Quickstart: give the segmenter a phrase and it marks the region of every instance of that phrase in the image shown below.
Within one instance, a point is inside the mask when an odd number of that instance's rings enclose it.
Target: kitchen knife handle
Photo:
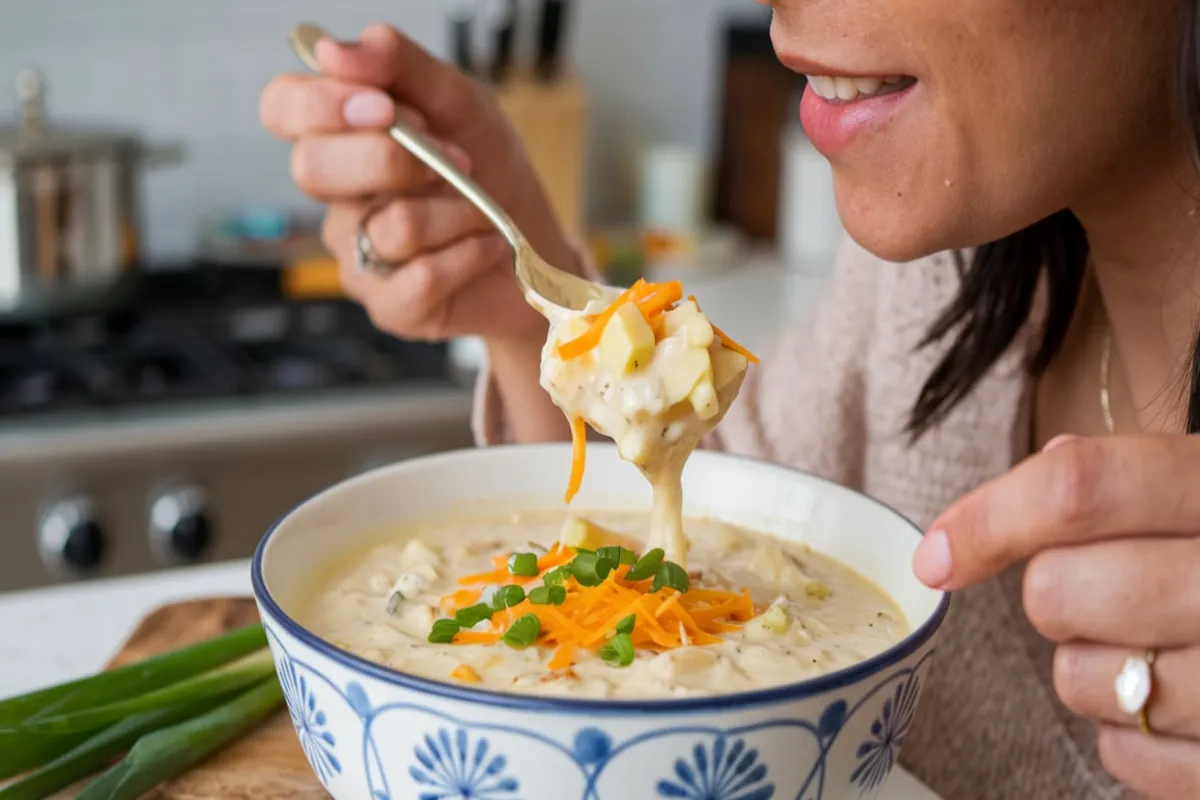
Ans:
[[[567,0],[543,0],[535,72],[540,79],[547,82],[555,80],[558,76],[567,12]]]

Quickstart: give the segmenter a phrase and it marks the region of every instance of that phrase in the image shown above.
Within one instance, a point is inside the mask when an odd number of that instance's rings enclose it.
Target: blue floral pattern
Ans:
[[[375,800],[392,800],[406,783],[402,796],[416,800],[518,800],[517,792],[540,786],[545,775],[523,776],[512,764],[527,768],[526,744],[541,747],[547,757],[563,757],[579,782],[559,789],[562,800],[624,800],[651,795],[676,800],[781,800],[822,800],[827,790],[827,771],[835,747],[853,730],[862,730],[868,710],[877,714],[865,738],[853,753],[854,767],[848,782],[863,796],[874,796],[886,780],[912,724],[921,689],[921,677],[933,658],[932,648],[914,663],[878,677],[875,684],[852,704],[835,696],[817,717],[783,716],[740,727],[716,728],[686,724],[649,729],[631,736],[615,737],[606,725],[581,727],[565,740],[509,723],[462,720],[421,702],[372,702],[362,684],[352,680],[342,685],[288,651],[270,626],[266,631],[276,653],[279,676],[298,738],[317,775],[326,786],[335,774],[342,781],[366,780],[366,795]],[[340,702],[361,725],[362,770],[344,773],[329,720],[322,710],[329,701]],[[677,756],[668,774],[636,776],[648,785],[631,790],[619,764],[626,754],[650,742],[668,743]],[[419,725],[408,767],[383,753],[375,730],[381,719],[432,720],[432,726]],[[797,764],[782,758],[766,743],[795,734],[809,737],[815,748],[813,761],[802,761],[806,774],[796,775]],[[619,789],[603,788],[616,775]]]
[[[912,672],[906,680],[898,685],[892,695],[885,698],[880,717],[875,720],[871,728],[871,738],[861,744],[856,753],[858,763],[851,775],[851,781],[857,785],[863,793],[874,790],[882,784],[890,772],[911,726],[920,692],[920,682]]]
[[[675,761],[673,779],[659,781],[656,786],[658,796],[668,798],[683,798],[687,800],[768,800],[776,794],[774,785],[766,783],[768,769],[759,759],[759,752],[754,748],[747,749],[744,739],[737,739],[730,748],[725,736],[718,736],[710,754],[701,743],[693,748],[691,763],[682,758]]]
[[[517,779],[503,775],[508,761],[503,755],[490,753],[488,738],[477,738],[473,747],[466,730],[458,728],[452,737],[446,728],[438,729],[437,739],[426,733],[423,744],[414,747],[414,755],[421,766],[410,766],[409,775],[419,784],[430,789],[419,794],[419,800],[449,800],[454,797],[463,800],[481,800],[510,796],[520,788]]]
[[[334,753],[336,742],[334,735],[325,728],[327,721],[325,713],[317,708],[315,695],[311,690],[305,677],[299,674],[292,659],[285,657],[277,669],[291,719],[303,751],[322,783],[326,785],[332,775],[341,773],[342,765]]]

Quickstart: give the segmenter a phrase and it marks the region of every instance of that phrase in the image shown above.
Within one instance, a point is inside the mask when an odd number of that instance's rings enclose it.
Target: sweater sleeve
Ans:
[[[785,333],[762,357],[761,364],[751,366],[739,397],[716,431],[702,445],[813,471],[850,486],[861,487],[865,434],[865,359],[874,328],[876,287],[883,264],[848,240],[839,251],[832,278],[808,318]],[[503,402],[486,365],[478,378],[473,426],[478,445],[506,442]]]

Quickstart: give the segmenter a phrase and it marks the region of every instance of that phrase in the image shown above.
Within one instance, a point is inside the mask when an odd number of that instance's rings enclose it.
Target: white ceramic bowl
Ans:
[[[478,501],[507,510],[553,507],[560,502],[570,463],[570,446],[557,444],[468,450],[413,460],[363,474],[323,492],[287,515],[264,537],[252,564],[254,589],[298,737],[317,776],[337,800],[450,800],[650,800],[655,797],[694,800],[832,800],[875,796],[894,764],[931,667],[937,630],[948,606],[947,596],[919,585],[908,567],[921,532],[889,508],[825,480],[785,468],[718,453],[699,452],[689,461],[684,478],[686,509],[803,542],[850,565],[885,588],[907,614],[914,633],[891,649],[858,665],[814,679],[737,695],[653,701],[609,701],[505,695],[404,675],[336,649],[297,623],[294,613],[329,562],[377,538],[385,527]],[[650,489],[636,469],[618,459],[614,446],[589,446],[586,477],[574,508],[647,509]]]

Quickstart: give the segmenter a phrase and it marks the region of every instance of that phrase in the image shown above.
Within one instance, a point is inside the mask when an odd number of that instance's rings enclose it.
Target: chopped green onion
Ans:
[[[645,553],[633,566],[627,574],[625,579],[635,581],[648,579],[656,575],[665,555],[662,548],[654,548]]]
[[[631,550],[618,546],[607,546],[597,549],[596,555],[603,559],[606,559],[624,565],[634,565],[638,559],[637,554]]]
[[[581,553],[570,562],[571,574],[583,586],[591,587],[599,585],[617,565],[614,561],[601,558],[595,553]]]
[[[618,634],[631,634],[634,630],[636,619],[636,614],[631,614],[619,621],[615,627],[615,632]]]
[[[390,595],[386,605],[386,612],[390,615],[395,615],[404,601],[405,599],[402,593],[397,591]]]
[[[628,633],[619,633],[611,638],[599,651],[600,657],[607,663],[614,666],[623,667],[629,666],[634,661],[635,650],[630,637]]]
[[[455,621],[463,628],[470,628],[482,621],[490,619],[495,611],[492,607],[485,603],[480,603],[458,610],[455,615]]]
[[[672,588],[682,592],[688,592],[690,583],[687,572],[679,565],[669,561],[664,561],[656,573],[651,588],[651,592],[656,592],[664,588]]]
[[[558,585],[553,586],[543,586],[535,588],[529,592],[528,597],[531,604],[546,605],[561,605],[566,599],[566,589]]]
[[[265,648],[204,673],[140,695],[107,703],[101,702],[89,708],[30,719],[18,725],[17,730],[23,734],[66,733],[95,730],[112,724],[131,715],[190,700],[203,694],[214,694],[242,688],[259,682],[275,670],[270,651]]]
[[[164,781],[181,774],[229,743],[247,733],[276,711],[284,698],[279,682],[272,676],[235,699],[191,720],[158,730],[139,739],[124,759],[86,787],[78,796],[78,800],[136,800]]]
[[[522,587],[513,585],[508,585],[499,588],[494,594],[492,600],[492,605],[495,610],[502,610],[520,604],[525,598],[525,592]]]
[[[553,586],[562,585],[570,575],[570,571],[568,567],[564,565],[553,569],[547,572],[542,578],[543,584],[549,586]]]
[[[513,553],[508,560],[508,567],[511,574],[520,577],[533,577],[538,574],[537,557],[534,553]]]
[[[502,640],[511,647],[518,649],[524,649],[532,644],[540,632],[540,623],[536,615],[532,613],[528,613],[517,619],[503,635]]]
[[[451,643],[462,627],[456,620],[450,619],[439,619],[433,623],[432,629],[428,637],[429,643]]]

